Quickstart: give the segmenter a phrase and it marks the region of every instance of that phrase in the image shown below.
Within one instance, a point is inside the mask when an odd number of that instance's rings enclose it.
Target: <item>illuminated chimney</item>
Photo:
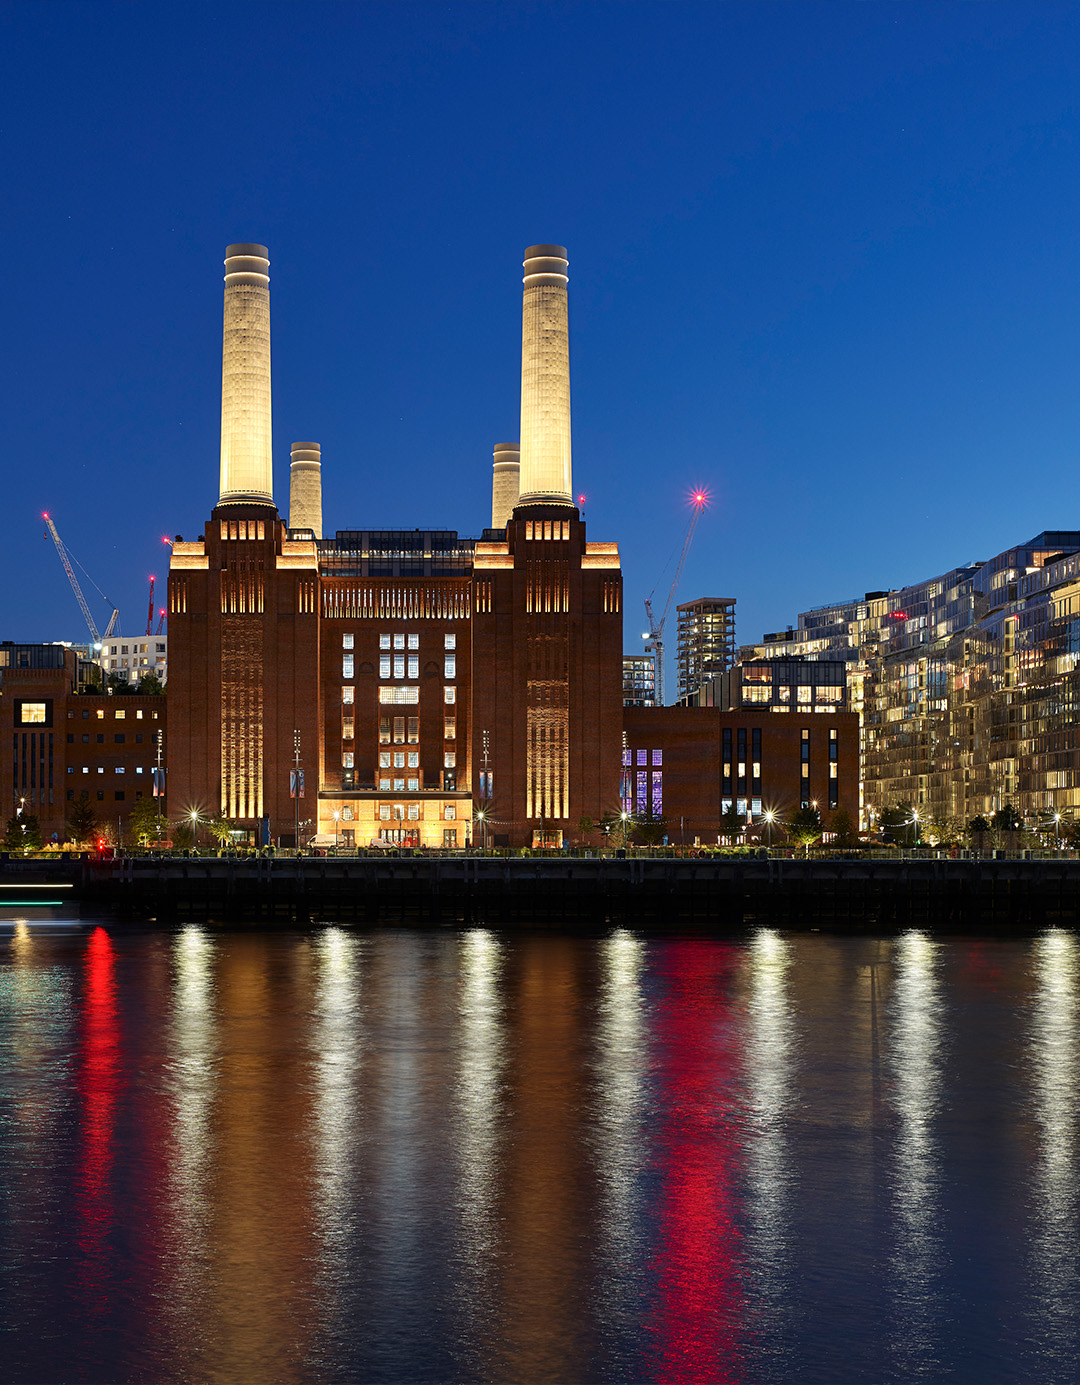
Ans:
[[[289,529],[313,529],[316,538],[322,538],[321,457],[321,445],[311,442],[295,442],[291,449]]]
[[[224,303],[220,485],[219,503],[253,502],[272,504],[270,320],[268,248],[250,243],[227,246]]]
[[[553,504],[572,505],[571,448],[566,249],[560,246],[540,245],[526,249],[524,263],[520,456],[520,504]]]
[[[492,529],[505,529],[519,498],[520,451],[517,444],[499,444],[494,446],[492,496]]]

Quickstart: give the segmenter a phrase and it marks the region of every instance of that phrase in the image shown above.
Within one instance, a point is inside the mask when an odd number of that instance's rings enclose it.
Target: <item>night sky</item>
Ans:
[[[217,496],[223,247],[252,240],[271,247],[275,496],[286,513],[290,441],[322,443],[325,527],[449,527],[475,537],[489,521],[492,444],[518,440],[521,251],[535,241],[569,246],[575,489],[586,494],[590,538],[620,542],[626,583],[625,649],[640,650],[644,597],[666,598],[695,485],[711,492],[676,598],[736,595],[740,643],[785,626],[799,609],[932,575],[1052,528],[1080,526],[1075,480],[1080,421],[1080,8],[1038,4],[49,4],[0,6],[0,109],[3,171],[4,615],[0,639],[85,639],[85,628],[39,515],[48,508],[70,548],[121,610],[126,634],[145,628],[147,573],[165,577],[161,534],[197,536]],[[111,609],[87,587],[101,624]]]

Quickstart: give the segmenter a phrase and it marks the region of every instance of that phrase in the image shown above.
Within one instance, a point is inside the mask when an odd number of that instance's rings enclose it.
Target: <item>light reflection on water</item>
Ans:
[[[895,1222],[895,1247],[892,1259],[892,1294],[894,1302],[893,1354],[902,1378],[939,1380],[943,1298],[940,1219],[940,1141],[935,1129],[942,1084],[941,1059],[942,1031],[938,944],[921,931],[904,932],[894,947],[895,980],[890,1019],[890,1041],[894,1104],[898,1119],[893,1158],[893,1199]]]
[[[734,939],[646,938],[621,929],[598,939],[499,932],[362,932],[329,925],[303,933],[51,931],[27,921],[0,937],[0,1372],[5,1380],[410,1381],[1073,1381],[1080,1347],[1077,1102],[1080,1097],[1080,948],[1071,932],[969,943],[913,932],[881,940],[759,931]]]

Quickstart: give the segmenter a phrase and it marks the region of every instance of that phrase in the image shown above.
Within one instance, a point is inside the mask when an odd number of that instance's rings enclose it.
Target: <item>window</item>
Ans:
[[[456,655],[446,655],[444,659],[444,676],[449,679],[456,677]]]
[[[342,644],[343,650],[354,650],[354,634],[344,634],[342,637]]]
[[[379,751],[379,768],[391,768],[391,752],[387,751]]]
[[[125,767],[115,767],[115,773],[119,775],[125,773]]]
[[[408,820],[413,821],[418,821],[420,817],[419,809],[421,805],[414,803],[407,805],[407,812]]]
[[[391,646],[391,638],[389,634],[381,634],[379,638],[379,646],[380,650],[389,650]]]
[[[379,787],[381,791],[389,791],[391,788],[391,780],[388,778],[380,778],[379,783]]]
[[[457,845],[457,828],[453,829],[444,829],[443,836],[443,849],[456,849]]]
[[[125,801],[125,790],[117,790],[114,794],[114,801]]]
[[[418,778],[414,777],[407,780],[407,791],[414,792],[419,790],[419,782]]]
[[[448,714],[444,716],[444,739],[449,740],[456,740],[456,716],[452,714]]]
[[[119,733],[114,735],[114,743],[121,744],[125,743],[125,733]]]
[[[82,734],[82,743],[89,743],[89,734]]]
[[[395,751],[393,754],[393,762],[394,768],[405,768],[405,751]]]
[[[447,650],[454,650],[456,647],[456,634],[446,634],[444,637],[444,648]]]
[[[394,732],[393,739],[395,744],[399,744],[404,743],[405,737],[405,723],[406,719],[402,717],[396,717],[394,720]]]
[[[354,689],[351,687],[343,687],[341,690],[341,699],[343,705],[354,705]]]
[[[418,650],[419,646],[419,638],[418,634],[414,633],[407,636],[407,646],[409,650]]]
[[[73,734],[69,733],[67,736],[67,744],[73,744],[75,739]]]
[[[342,767],[348,769],[353,769],[355,766],[353,752],[342,752]]]
[[[418,656],[409,655],[407,661],[407,676],[412,679],[419,678]]]
[[[114,719],[121,720],[126,718],[126,710],[116,710],[114,713]]]
[[[379,732],[379,744],[389,744],[391,739],[391,718],[387,716],[380,717]]]
[[[342,740],[354,740],[354,718],[350,715],[342,718]]]
[[[145,770],[141,767],[136,767],[134,772],[137,774],[142,774]]]
[[[387,821],[391,820],[391,805],[383,803],[379,804],[379,819],[382,821]]]
[[[395,655],[393,661],[393,678],[405,678],[405,655]]]
[[[405,792],[405,778],[395,778],[393,782],[393,791],[400,793]]]
[[[387,679],[391,677],[391,658],[390,654],[380,655],[379,673],[379,677]]]
[[[143,740],[142,734],[135,734],[135,740],[136,744],[142,744]]]
[[[448,705],[456,703],[456,688],[453,686],[446,686],[444,689],[444,703]]]
[[[47,719],[47,705],[44,701],[38,702],[25,701],[20,704],[20,724],[25,725],[45,724]]]
[[[352,679],[354,676],[354,656],[351,654],[345,654],[342,659],[342,677],[346,679]]]
[[[97,801],[104,801],[105,795],[103,790],[99,790],[96,795]]]
[[[405,634],[394,634],[393,639],[393,648],[396,650],[403,650],[405,647]]]
[[[651,753],[651,762],[654,767],[662,766],[663,760],[663,753],[661,749],[654,749]]]
[[[104,735],[99,733],[96,737],[96,741],[99,745],[104,743]]]
[[[411,751],[407,753],[407,764],[409,768],[418,768],[419,762],[419,756],[417,751]]]
[[[342,819],[345,821],[352,821],[354,816],[353,809],[349,806],[347,806],[342,809]]]
[[[636,751],[636,762],[638,766],[645,766],[648,762],[648,751],[640,749]]]
[[[443,816],[444,820],[449,821],[456,820],[456,804],[444,804]]]
[[[419,721],[418,717],[410,717],[408,720],[408,744],[418,744],[419,738]]]
[[[379,702],[383,704],[417,704],[419,691],[417,686],[379,686]]]
[[[75,771],[73,766],[67,766],[67,774],[73,774]]]
[[[456,751],[446,751],[444,754],[444,768],[456,768]]]

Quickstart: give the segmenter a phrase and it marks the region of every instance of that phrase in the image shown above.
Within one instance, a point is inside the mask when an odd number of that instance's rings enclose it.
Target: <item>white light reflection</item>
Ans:
[[[497,1195],[498,1132],[500,1121],[500,1094],[505,1058],[500,989],[504,947],[491,932],[479,928],[466,934],[461,943],[460,1050],[458,1086],[459,1224],[463,1231],[462,1256],[472,1292],[480,1288],[479,1280],[489,1271],[496,1246],[497,1228],[494,1201]]]
[[[202,928],[190,925],[177,935],[173,949],[174,981],[170,1029],[173,1154],[170,1170],[171,1223],[175,1239],[173,1247],[176,1273],[173,1307],[179,1314],[178,1337],[191,1329],[193,1317],[200,1311],[211,1235],[210,1186],[215,1156],[213,1109],[217,1092],[217,1042],[213,977],[215,946]]]
[[[601,977],[597,1039],[597,1078],[599,1137],[596,1165],[601,1182],[602,1211],[601,1226],[606,1266],[602,1281],[610,1301],[605,1307],[604,1317],[610,1324],[633,1317],[633,1303],[640,1297],[646,1257],[641,1253],[642,1225],[640,1171],[650,1157],[643,1131],[647,1095],[648,1045],[642,990],[645,949],[642,939],[620,929],[600,945]]]
[[[781,1342],[784,1338],[784,1327],[797,1296],[791,1289],[791,1203],[793,1174],[785,1124],[793,1098],[794,1064],[794,1022],[788,991],[788,972],[791,962],[789,943],[773,929],[758,929],[751,942],[748,955],[749,975],[748,1016],[745,1065],[751,1138],[747,1143],[748,1215],[747,1238],[748,1268],[753,1278],[761,1321],[762,1341]]]
[[[351,1177],[356,1154],[357,1124],[361,1103],[357,1097],[361,1031],[359,1021],[360,991],[359,942],[339,927],[327,927],[320,936],[315,949],[317,969],[313,1041],[315,1072],[314,1096],[315,1136],[315,1172],[317,1223],[323,1246],[323,1270],[328,1282],[322,1289],[323,1302],[332,1308],[333,1290],[347,1279],[347,1258],[352,1219]]]
[[[1042,1330],[1038,1335],[1048,1379],[1063,1378],[1075,1368],[1080,1318],[1076,1288],[1080,1267],[1077,1231],[1077,1102],[1080,1059],[1077,938],[1069,932],[1050,930],[1038,939],[1034,947],[1036,986],[1032,1039],[1036,1123],[1039,1131],[1040,1154],[1034,1165],[1036,1219],[1032,1241],[1034,1301]]]
[[[911,931],[901,935],[896,947],[896,978],[892,1009],[890,1061],[893,1073],[893,1098],[899,1123],[894,1154],[894,1190],[897,1236],[894,1258],[896,1325],[895,1352],[907,1378],[933,1378],[939,1364],[942,1304],[939,1153],[933,1127],[942,1088],[942,1027],[938,945],[922,932]]]

